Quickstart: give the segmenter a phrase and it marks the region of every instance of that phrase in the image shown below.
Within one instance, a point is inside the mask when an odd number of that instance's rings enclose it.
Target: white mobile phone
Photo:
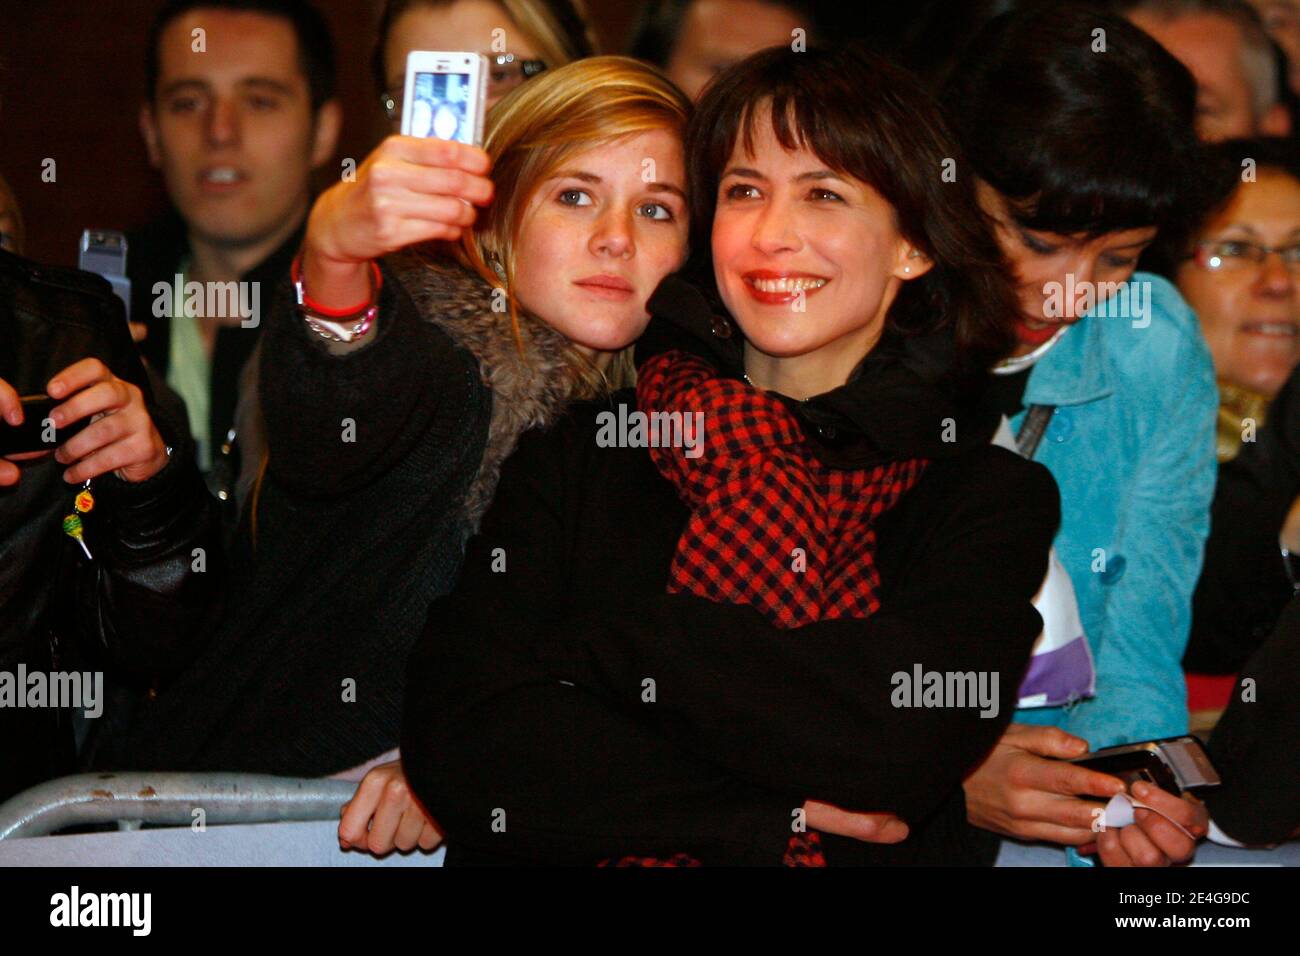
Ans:
[[[401,128],[402,135],[440,138],[477,146],[482,144],[487,92],[487,58],[475,52],[446,52],[412,51],[407,57]]]

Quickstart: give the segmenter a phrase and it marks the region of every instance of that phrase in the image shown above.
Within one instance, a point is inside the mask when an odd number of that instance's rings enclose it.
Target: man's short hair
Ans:
[[[336,95],[336,70],[334,44],[326,21],[315,7],[305,0],[169,0],[156,15],[149,30],[146,55],[146,76],[148,95],[151,102],[156,94],[160,68],[159,46],[162,33],[173,20],[195,9],[211,9],[255,13],[288,20],[296,36],[300,67],[308,82],[313,112]]]
[[[1135,12],[1146,13],[1165,23],[1195,15],[1215,15],[1228,19],[1237,25],[1243,40],[1243,67],[1251,87],[1252,105],[1257,116],[1262,116],[1280,100],[1278,60],[1273,44],[1257,11],[1246,0],[1132,0],[1122,5],[1122,10],[1126,15]]]

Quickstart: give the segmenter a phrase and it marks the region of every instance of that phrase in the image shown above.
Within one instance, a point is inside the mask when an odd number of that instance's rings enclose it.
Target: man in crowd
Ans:
[[[1121,4],[1128,19],[1154,37],[1192,73],[1198,85],[1197,126],[1201,138],[1211,142],[1232,138],[1287,136],[1291,130],[1291,118],[1282,102],[1278,63],[1274,48],[1255,10],[1243,0],[1136,0]]]
[[[184,399],[200,465],[214,493],[229,498],[240,467],[230,435],[241,390],[240,377],[257,343],[260,322],[276,280],[286,272],[299,244],[312,197],[311,175],[334,155],[342,114],[335,97],[334,51],[327,26],[317,10],[300,0],[172,0],[158,14],[151,29],[147,57],[148,100],[140,110],[140,126],[152,165],[161,171],[174,209],[162,220],[129,236],[132,318],[146,325],[142,351],[157,373]]]

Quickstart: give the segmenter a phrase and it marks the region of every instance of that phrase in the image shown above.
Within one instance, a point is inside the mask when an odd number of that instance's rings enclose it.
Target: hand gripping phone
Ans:
[[[0,456],[15,455],[53,450],[89,424],[89,416],[55,431],[52,424],[47,424],[50,412],[61,402],[46,395],[31,395],[20,398],[24,417],[23,423],[15,428],[0,418]]]
[[[1219,785],[1221,781],[1200,741],[1192,736],[1181,736],[1105,748],[1069,761],[1093,770],[1118,777],[1131,787],[1134,782],[1143,781],[1153,784],[1176,796],[1186,790]]]

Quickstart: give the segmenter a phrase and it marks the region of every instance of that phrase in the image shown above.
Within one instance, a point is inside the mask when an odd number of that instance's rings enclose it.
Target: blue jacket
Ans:
[[[1054,545],[1073,583],[1097,672],[1096,697],[1070,706],[1017,711],[1016,721],[1055,725],[1086,739],[1092,748],[1187,733],[1186,691],[1180,663],[1189,632],[1191,597],[1200,572],[1216,475],[1215,454],[1216,385],[1211,358],[1192,311],[1169,282],[1151,274],[1135,273],[1125,293],[1150,289],[1150,312],[1138,319],[1115,307],[1121,295],[1083,318],[1031,369],[1023,403],[1058,406],[1034,457],[1049,468],[1060,488],[1063,520]],[[1011,421],[1018,431],[1024,412]]]

